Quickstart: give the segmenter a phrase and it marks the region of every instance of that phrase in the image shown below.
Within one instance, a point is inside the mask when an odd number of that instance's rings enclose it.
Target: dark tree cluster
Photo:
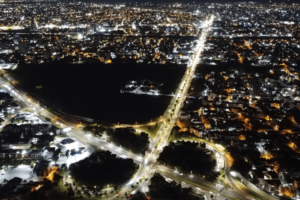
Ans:
[[[234,161],[231,167],[231,170],[234,170],[240,172],[243,176],[247,177],[248,175],[248,173],[251,169],[251,165],[247,162],[245,161],[244,157],[260,157],[260,155],[258,151],[240,151],[237,148],[229,146],[227,149]]]
[[[155,174],[151,180],[151,184],[149,187],[149,192],[151,199],[160,200],[198,200],[203,199],[203,198],[196,196],[195,197],[192,193],[192,189],[190,188],[182,188],[180,184],[178,184],[174,181],[169,183],[160,175],[159,174]]]
[[[234,170],[240,172],[243,176],[247,177],[248,172],[251,170],[251,167],[243,158],[239,157],[235,157],[234,161],[231,167],[231,170]]]
[[[136,134],[134,129],[130,128],[119,128],[121,129],[116,129],[108,131],[107,130],[108,137],[109,135],[109,140],[118,145],[120,145],[125,148],[130,150],[135,153],[143,153],[146,151],[149,144],[149,135],[143,132],[138,135]]]
[[[17,186],[22,182],[22,179],[17,177],[14,178],[8,181],[5,178],[4,182],[5,184],[0,187],[0,199],[9,198],[13,196],[13,195],[18,193],[14,192],[15,191],[17,190]]]
[[[107,184],[119,185],[130,179],[136,170],[137,166],[132,159],[125,159],[117,158],[115,154],[112,154],[108,151],[99,151],[94,153],[89,157],[85,159],[71,165],[70,168],[71,173],[75,180],[87,185],[96,185],[102,187]]]
[[[187,173],[191,173],[191,170],[195,174],[205,175],[210,174],[214,169],[216,165],[216,160],[209,154],[207,154],[206,150],[201,148],[198,143],[186,142],[177,142],[176,144],[172,142],[170,145],[165,147],[158,160],[161,163],[163,163],[172,167],[176,167],[180,171]]]
[[[84,131],[88,133],[93,133],[91,134],[96,135],[101,136],[106,129],[104,127],[95,125],[88,125],[84,127],[83,130]]]
[[[32,189],[30,193],[25,196],[24,199],[29,200],[37,200],[44,199],[42,200],[61,199],[70,199],[74,197],[72,188],[69,188],[65,191],[68,193],[58,192],[54,192],[56,188],[57,189],[59,182],[62,182],[62,178],[64,178],[58,174],[54,174],[53,182],[46,178],[45,178],[42,180],[44,181],[39,184],[43,186],[37,190]]]
[[[279,171],[296,171],[298,170],[300,166],[299,153],[296,152],[291,149],[286,148],[286,149],[281,148],[280,155],[278,158]]]
[[[22,179],[18,177],[14,177],[14,178],[8,181],[5,178],[4,183],[0,188],[0,199],[8,199],[13,198],[16,196],[20,195],[24,198],[21,199],[28,200],[53,199],[50,197],[54,197],[51,191],[51,189],[52,189],[58,185],[59,181],[61,181],[62,177],[58,174],[54,174],[53,182],[45,178],[41,182],[37,182],[22,180]],[[43,186],[38,189],[34,189],[39,186]],[[61,197],[62,194],[58,194],[57,197]],[[48,193],[47,197],[46,198],[46,193]]]

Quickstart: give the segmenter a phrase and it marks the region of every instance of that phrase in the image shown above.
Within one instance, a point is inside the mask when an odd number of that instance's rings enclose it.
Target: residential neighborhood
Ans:
[[[209,200],[246,199],[278,200],[283,199],[300,199],[300,116],[300,4],[296,2],[233,2],[215,3],[193,2],[161,3],[147,2],[101,3],[56,0],[34,1],[21,0],[15,1],[2,0],[0,4],[0,199],[89,199],[93,198],[110,199],[205,199]]]

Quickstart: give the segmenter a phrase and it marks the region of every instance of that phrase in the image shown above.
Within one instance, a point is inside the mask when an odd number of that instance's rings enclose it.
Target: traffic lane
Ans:
[[[252,199],[252,196],[251,196],[247,193],[241,188],[238,185],[233,179],[231,176],[230,171],[230,164],[229,159],[224,152],[224,150],[220,147],[205,140],[201,139],[197,139],[198,142],[204,142],[206,143],[222,156],[225,162],[225,166],[224,170],[225,176],[228,181],[232,187],[233,187],[235,191],[245,198]],[[189,139],[185,139],[186,142]]]
[[[174,172],[176,171],[162,166],[158,166],[158,170],[171,175],[177,177],[181,177],[182,179],[189,180],[191,182],[201,182],[202,185],[205,186],[212,188],[216,191],[222,190],[221,189],[221,188],[216,186],[217,182],[212,183],[207,181],[203,179],[198,177],[185,174],[184,174],[180,172]]]
[[[159,170],[156,171],[165,177],[168,178],[169,178],[179,183],[185,182],[183,183],[188,184],[194,187],[198,187],[202,190],[209,192],[210,191],[216,194],[219,194],[219,196],[223,196],[229,199],[238,200],[246,200],[250,198],[246,198],[233,190],[226,188],[219,188],[214,185],[201,181],[199,181],[195,179],[192,180],[187,178],[186,177],[169,173]]]
[[[179,101],[179,103],[175,108],[175,111],[173,116],[171,116],[171,119],[169,123],[167,123],[166,127],[163,128],[161,138],[156,145],[158,150],[162,149],[166,143],[166,142],[171,131],[176,118],[177,118],[178,114],[180,111],[186,93],[187,93],[189,86],[190,81],[192,80],[191,78],[193,74],[195,66],[195,58],[199,58],[198,57],[203,48],[200,44],[205,42],[206,41],[202,38],[205,38],[204,35],[201,35],[200,39],[199,37],[199,45],[197,53],[194,57],[193,63],[191,67],[192,71],[189,75],[182,80],[180,89],[178,93]],[[174,106],[174,104],[173,103],[169,104],[173,106],[172,109]],[[169,116],[171,114],[167,112],[167,116]],[[149,157],[147,154],[145,160]],[[153,151],[152,149],[151,153]],[[143,164],[146,165],[146,164],[147,163]],[[158,140],[153,140],[156,141]]]
[[[126,156],[128,158],[130,158],[139,163],[140,163],[143,161],[143,157],[135,154],[122,148],[116,146],[112,144],[101,140],[93,136],[87,136],[81,131],[74,129],[69,133],[70,137],[75,139],[80,142],[84,144],[88,143],[89,144],[95,146],[99,148],[103,147],[103,148],[108,150],[115,154],[125,158],[124,156]]]
[[[99,146],[98,145],[102,146],[111,151],[114,153],[122,155],[122,153],[126,154],[127,156],[128,157],[133,159],[138,162],[142,162],[143,158],[132,153],[122,149],[121,152],[117,152],[118,148],[113,146],[110,149],[110,144],[108,143],[106,143],[97,138],[93,137],[87,138],[87,139],[83,137],[84,135],[84,133],[83,132],[76,129],[72,129],[74,134],[71,133],[73,138],[74,138],[84,144],[87,143],[89,143],[95,146]],[[23,105],[31,108],[32,107],[37,107],[39,106],[35,105],[31,102],[24,101],[20,98],[22,97],[18,97],[23,104]],[[41,111],[44,112],[44,116],[52,118],[55,118],[56,116],[49,112],[45,110]],[[67,125],[73,126],[73,124],[69,124]]]

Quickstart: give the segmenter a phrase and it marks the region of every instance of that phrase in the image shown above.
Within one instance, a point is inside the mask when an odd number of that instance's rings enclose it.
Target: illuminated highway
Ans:
[[[2,84],[13,97],[20,103],[23,108],[27,108],[26,107],[36,114],[38,114],[51,119],[56,119],[55,121],[56,125],[60,126],[62,128],[68,127],[72,127],[72,131],[68,132],[69,136],[73,138],[79,142],[83,144],[88,144],[98,148],[108,150],[120,156],[131,158],[135,161],[138,162],[142,162],[143,158],[142,156],[131,153],[133,152],[128,151],[116,146],[113,144],[101,139],[94,137],[90,134],[86,134],[75,126],[73,124],[63,121],[59,118],[50,112],[41,107],[26,96],[26,94],[16,89],[9,83],[5,80],[1,78],[0,79],[0,84]],[[6,124],[8,120],[12,118],[11,116],[9,119],[5,121],[5,125]],[[1,128],[4,126],[0,127]]]
[[[209,183],[205,180],[203,180],[203,178],[191,176],[189,175],[183,175],[171,169],[167,168],[163,166],[158,166],[157,170],[160,174],[166,178],[169,178],[181,184],[186,184],[190,186],[190,187],[194,189],[199,190],[205,195],[206,194],[210,194],[212,193],[218,196],[216,199],[220,199],[224,198],[237,200],[238,199],[242,200],[243,199],[248,199],[241,195],[234,190],[229,188],[227,188],[218,183],[214,184],[213,183]]]
[[[179,91],[176,96],[171,103],[169,107],[169,112],[170,111],[166,117],[169,121],[162,124],[154,140],[149,146],[149,151],[147,152],[143,162],[138,172],[126,185],[127,186],[122,189],[121,194],[122,194],[128,191],[128,186],[134,183],[143,178],[149,180],[139,185],[138,188],[133,190],[130,194],[134,194],[138,190],[147,191],[147,183],[156,170],[156,161],[160,153],[167,144],[168,139],[175,122],[178,117],[190,85],[201,53],[203,49],[207,35],[212,24],[214,17],[213,15],[211,18],[204,23],[204,29],[199,39],[195,54],[190,65],[187,69],[187,71],[180,85]],[[224,167],[225,175],[231,186],[233,187],[234,191],[231,191],[226,194],[224,189],[224,196],[233,199],[253,199],[253,197],[244,191],[239,185],[232,177],[230,173],[230,160],[224,152],[224,147],[210,144],[212,148],[222,156],[224,161]],[[259,196],[259,199],[278,199],[274,197],[254,188],[249,188],[253,191]],[[218,192],[212,186],[208,187],[210,191]],[[177,179],[180,177],[175,175],[172,179]],[[162,171],[159,172],[163,173]]]
[[[144,158],[144,160],[137,173],[126,185],[127,186],[137,182],[138,180],[147,178],[148,182],[156,170],[156,161],[160,153],[167,144],[167,141],[169,137],[175,122],[179,115],[185,99],[195,71],[200,55],[203,50],[206,39],[209,32],[210,27],[214,19],[214,16],[210,16],[212,17],[204,22],[203,21],[204,30],[199,38],[198,43],[195,49],[195,53],[190,64],[187,68],[186,72],[180,84],[177,92],[175,97],[170,104],[169,111],[166,115],[167,122],[163,123],[158,131],[156,136],[150,144],[149,149]],[[138,188],[133,190],[130,194],[134,194],[138,190],[142,191],[147,190],[147,183],[144,182],[138,186]],[[128,187],[124,187],[120,193],[123,194],[128,191]]]
[[[177,106],[171,121],[170,122],[162,124],[158,132],[157,136],[149,146],[149,150],[144,159],[141,155],[140,156],[98,138],[94,137],[90,134],[85,134],[82,130],[78,129],[74,125],[61,120],[54,115],[33,102],[22,92],[16,89],[5,80],[0,78],[0,82],[8,91],[15,98],[21,103],[22,107],[30,108],[33,112],[38,113],[46,117],[53,119],[57,119],[55,123],[61,127],[71,126],[74,129],[68,135],[83,144],[89,144],[97,148],[108,150],[117,155],[124,158],[132,158],[136,163],[140,163],[140,167],[134,177],[124,185],[119,194],[127,193],[133,190],[132,194],[138,190],[142,191],[147,190],[147,186],[151,177],[155,172],[159,172],[164,176],[174,180],[179,183],[183,182],[188,185],[202,188],[201,194],[209,192],[218,193],[220,199],[222,196],[231,199],[251,199],[253,198],[241,189],[236,180],[231,177],[230,170],[230,160],[226,155],[222,146],[215,145],[206,141],[199,139],[198,140],[207,143],[209,147],[210,147],[221,155],[222,155],[225,162],[225,166],[224,171],[227,179],[234,189],[234,190],[226,188],[221,191],[215,184],[204,182],[200,179],[180,176],[182,175],[162,166],[156,166],[155,162],[163,148],[167,144],[167,140],[177,117],[178,116],[186,94],[188,89],[188,84],[180,84],[186,87],[180,87],[183,89],[180,96],[183,97]],[[257,189],[248,184],[247,187],[256,193],[262,198],[259,199],[278,199]],[[143,181],[136,189],[132,189],[131,186],[141,179],[148,179],[148,181]],[[187,77],[191,77],[192,68],[188,68],[189,71],[186,74],[183,83],[187,80],[192,80]],[[176,98],[171,105],[175,106]]]
[[[214,144],[208,141],[198,138],[200,139],[193,139],[193,141],[204,142],[206,143],[207,147],[208,148],[212,150],[217,152],[221,156],[224,161],[224,171],[226,179],[232,187],[234,189],[235,193],[238,193],[246,199],[253,199],[253,198],[269,200],[278,200],[279,198],[266,193],[258,188],[252,184],[250,184],[248,180],[247,180],[243,177],[239,176],[242,180],[243,184],[247,190],[252,192],[255,196],[255,197],[246,192],[244,189],[239,186],[242,184],[232,177],[236,173],[232,173],[230,170],[233,160],[229,154],[225,152],[225,148],[223,146],[216,144]],[[189,141],[186,138],[185,141]]]
[[[68,134],[73,138],[82,143],[91,145],[94,147],[108,150],[124,158],[132,158],[136,163],[140,163],[140,167],[132,179],[125,183],[118,195],[123,195],[126,193],[134,194],[137,190],[146,191],[149,181],[155,172],[159,172],[164,176],[181,183],[182,181],[194,187],[198,187],[206,193],[209,192],[217,193],[220,197],[222,196],[231,199],[252,199],[253,197],[246,193],[239,185],[230,173],[230,160],[226,155],[222,147],[206,142],[213,149],[223,157],[224,163],[224,170],[226,178],[234,190],[226,188],[219,188],[214,184],[206,183],[201,179],[198,178],[184,177],[162,166],[157,166],[156,161],[164,147],[166,146],[173,127],[179,115],[184,102],[194,74],[200,55],[203,50],[205,42],[215,16],[211,16],[211,18],[204,22],[204,28],[197,45],[195,49],[195,53],[188,66],[185,74],[179,86],[179,88],[175,96],[172,100],[168,108],[168,112],[164,113],[164,119],[166,119],[159,129],[156,136],[150,144],[149,149],[144,157],[140,155],[136,155],[132,153],[105,141],[85,133],[72,124],[64,121],[34,102],[28,98],[26,94],[16,89],[4,79],[0,77],[0,81],[13,97],[22,103],[23,107],[28,107],[35,113],[51,119],[56,119],[56,124],[62,128],[67,127],[73,127],[73,130]],[[247,186],[250,190],[255,192],[262,199],[278,199],[263,192],[257,188],[253,188],[249,183]],[[140,184],[133,189],[130,187],[142,179]],[[12,78],[7,75],[4,76],[11,81]]]

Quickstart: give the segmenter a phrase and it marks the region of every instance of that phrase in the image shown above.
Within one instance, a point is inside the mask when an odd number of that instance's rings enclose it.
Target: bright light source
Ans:
[[[83,35],[82,34],[78,34],[77,37],[80,41],[81,40],[83,39]]]
[[[237,175],[236,172],[232,171],[229,173],[233,176],[236,176]]]

